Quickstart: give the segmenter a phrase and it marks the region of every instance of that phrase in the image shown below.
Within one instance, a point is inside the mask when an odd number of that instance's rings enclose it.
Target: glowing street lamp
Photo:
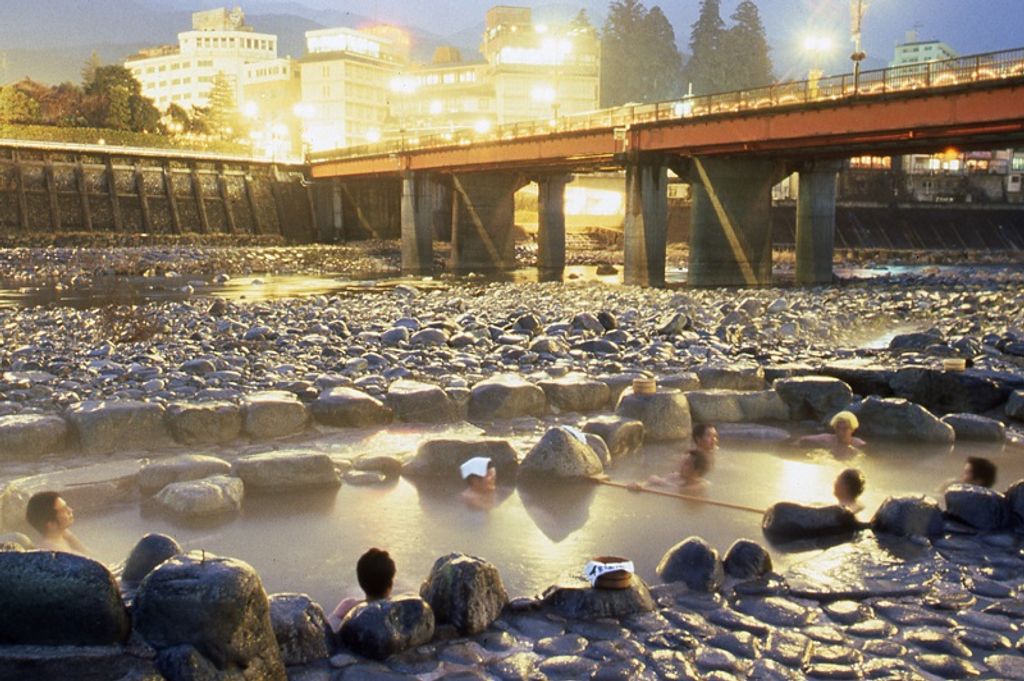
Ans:
[[[834,45],[831,36],[816,34],[808,34],[803,41],[803,49],[812,56],[812,65],[808,73],[808,88],[811,98],[817,97],[819,79],[823,76],[822,61],[833,49]]]

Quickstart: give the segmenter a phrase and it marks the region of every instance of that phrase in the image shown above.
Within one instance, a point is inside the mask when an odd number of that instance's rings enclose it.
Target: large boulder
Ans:
[[[437,623],[453,625],[462,635],[471,635],[484,631],[501,613],[509,599],[497,568],[485,560],[459,553],[452,553],[438,559],[434,564],[429,575],[419,590],[421,597],[429,603],[434,613]]]
[[[1005,425],[1000,421],[975,414],[965,413],[949,414],[941,418],[942,422],[953,427],[956,441],[974,441],[1000,443],[1005,442]]]
[[[252,490],[284,492],[313,487],[338,487],[341,483],[341,477],[329,455],[318,452],[287,450],[248,455],[235,460],[233,468],[235,475],[243,481],[246,489]]]
[[[645,429],[645,440],[653,442],[660,441],[687,440],[691,437],[692,428],[690,410],[686,397],[682,392],[669,390],[659,391],[653,394],[634,394],[631,389],[626,389],[620,397],[615,412],[619,416],[641,421]]]
[[[329,627],[322,608],[305,594],[291,593],[281,593],[269,596],[270,617],[274,635],[280,649],[282,661],[286,666],[307,664],[329,657],[328,638]]]
[[[769,539],[778,540],[810,539],[854,532],[860,527],[860,523],[850,511],[837,505],[823,506],[808,506],[790,502],[779,502],[768,509],[762,520],[762,530]]]
[[[892,392],[889,382],[895,371],[871,364],[869,360],[859,359],[842,360],[826,365],[821,370],[821,374],[840,379],[849,385],[854,393],[860,395],[884,397],[891,396]]]
[[[729,365],[705,365],[697,368],[696,372],[704,389],[715,389],[749,391],[763,390],[766,386],[763,367],[755,364],[731,364]]]
[[[682,582],[691,590],[703,592],[712,592],[718,589],[724,578],[723,566],[719,558],[718,552],[700,537],[690,537],[669,549],[658,564],[656,572],[664,582]]]
[[[355,653],[374,659],[381,660],[410,648],[426,643],[434,637],[435,617],[429,604],[418,596],[406,595],[388,599],[366,602],[356,606],[346,617],[339,632],[342,643]]]
[[[549,403],[554,407],[563,412],[574,412],[583,413],[601,410],[608,405],[610,391],[607,384],[578,373],[571,373],[560,378],[541,381],[538,384],[544,392]]]
[[[1010,520],[1009,515],[1010,509],[1006,499],[1003,495],[991,489],[975,485],[958,483],[947,488],[945,495],[946,511],[948,515],[979,530],[994,530],[1006,527]]]
[[[357,389],[348,387],[333,387],[324,390],[311,406],[311,410],[317,421],[326,425],[338,427],[369,427],[390,423],[393,417],[391,409],[375,398]]]
[[[387,402],[393,411],[397,420],[407,422],[442,423],[459,420],[460,416],[459,406],[440,386],[405,379],[394,382],[388,387]]]
[[[559,478],[557,479],[591,477],[603,473],[603,466],[600,459],[584,438],[564,427],[556,427],[548,430],[540,440],[525,457],[520,467],[520,476]]]
[[[1007,500],[1010,522],[1017,528],[1024,527],[1024,480],[1020,480],[1012,485],[1006,492],[1005,496]]]
[[[180,678],[178,674],[168,675],[167,671],[179,670],[182,661],[198,655],[216,670],[247,681],[285,680],[285,673],[271,621],[269,603],[258,574],[252,567],[241,561],[200,552],[177,555],[164,562],[144,579],[135,598],[133,609],[135,629],[148,644],[157,650],[157,667],[169,678]]]
[[[770,572],[773,567],[771,556],[765,548],[756,542],[748,539],[738,539],[728,549],[723,560],[724,571],[728,576],[739,579],[749,579],[762,576]]]
[[[918,536],[927,537],[937,535],[942,531],[944,524],[942,512],[938,504],[934,499],[921,495],[906,495],[886,498],[876,512],[871,524],[875,531],[908,537]]]
[[[519,455],[507,440],[491,438],[443,439],[424,440],[418,447],[415,456],[402,468],[402,475],[409,477],[428,477],[456,479],[460,476],[459,467],[468,459],[479,456],[490,458],[496,469],[499,480],[514,479],[519,465]]]
[[[954,441],[955,435],[952,427],[942,422],[924,407],[901,398],[882,398],[871,396],[849,406],[849,410],[858,416],[860,427],[859,433],[867,439],[872,437],[940,444],[948,444]]]
[[[172,435],[177,442],[188,445],[222,444],[230,442],[240,436],[243,422],[241,408],[232,402],[202,402],[200,403],[179,403],[168,405],[165,420]]]
[[[12,457],[25,458],[33,458],[63,450],[67,446],[68,434],[68,426],[64,419],[55,415],[31,414],[12,414],[0,417],[0,460]]]
[[[121,578],[126,587],[133,587],[137,585],[155,568],[166,560],[183,552],[182,548],[174,538],[158,533],[151,533],[142,537],[133,548],[126,561]]]
[[[127,640],[130,630],[130,621],[113,576],[102,564],[82,556],[66,553],[43,551],[16,552],[5,551],[0,554],[0,645],[92,646],[120,644]]]
[[[645,431],[642,421],[615,416],[600,416],[585,422],[581,428],[584,432],[598,436],[604,440],[608,448],[611,459],[630,454],[638,450],[643,443]]]
[[[924,407],[935,414],[943,414],[963,412],[982,413],[1003,404],[1009,395],[1009,391],[992,379],[969,371],[961,372],[949,372],[923,367],[908,367],[897,370],[890,380],[890,385],[895,396],[905,398]]]
[[[1005,414],[1010,418],[1019,421],[1024,421],[1024,390],[1016,390],[1010,395],[1004,408]]]
[[[75,404],[67,410],[66,415],[77,436],[81,449],[87,454],[105,454],[136,449],[157,449],[171,445],[173,441],[164,422],[164,407],[160,404],[127,400],[123,401],[88,401]]]
[[[144,466],[139,472],[137,479],[138,487],[145,493],[151,494],[158,491],[170,483],[199,479],[212,476],[228,474],[231,469],[231,464],[217,457],[195,454],[185,454],[155,461]]]
[[[656,606],[648,586],[639,576],[633,574],[629,588],[623,589],[603,589],[593,588],[586,582],[552,586],[544,592],[542,605],[562,617],[578,620],[589,621],[605,618],[621,618],[653,611]]]
[[[723,423],[777,421],[790,420],[790,410],[779,394],[772,390],[752,391],[742,391],[715,389],[711,390],[689,391],[686,395],[692,420],[699,423]]]
[[[773,388],[788,405],[792,420],[802,420],[809,419],[820,421],[845,408],[852,400],[853,393],[851,387],[845,382],[837,378],[826,376],[799,376],[787,378],[780,378],[774,382]]]
[[[226,514],[240,511],[244,490],[243,482],[239,478],[220,475],[197,480],[171,483],[164,487],[154,498],[157,506],[175,515],[182,517],[197,517]]]
[[[291,393],[283,391],[268,391],[249,395],[242,399],[243,428],[246,435],[256,440],[270,439],[289,435],[304,429],[309,418],[306,406]]]
[[[471,390],[469,404],[469,419],[474,420],[488,420],[513,418],[525,416],[540,416],[545,412],[547,405],[544,390],[513,374],[505,374],[486,379],[475,384]]]

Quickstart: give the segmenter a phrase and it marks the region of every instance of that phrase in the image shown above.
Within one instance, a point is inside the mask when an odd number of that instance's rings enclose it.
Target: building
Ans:
[[[488,10],[482,44],[483,61],[464,62],[458,49],[450,47],[438,48],[430,65],[411,65],[391,83],[391,114],[387,135],[413,137],[421,134],[442,133],[469,128],[483,132],[496,125],[526,121],[549,121],[561,116],[597,109],[599,104],[600,44],[593,27],[573,23],[558,27],[534,23],[530,8],[498,6]]]
[[[303,141],[311,152],[379,141],[388,116],[391,83],[405,65],[408,53],[408,42],[394,39],[394,29],[363,29],[335,28],[306,32],[307,54],[301,59],[301,105],[304,121]]]
[[[896,45],[893,60],[889,66],[898,67],[913,64],[918,64],[955,58],[960,55],[946,43],[934,40],[928,41],[919,41],[916,32],[911,31],[906,34],[906,42]]]
[[[245,64],[241,75],[242,95],[239,108],[248,123],[254,153],[269,158],[297,155],[302,151],[301,131],[303,109],[300,105],[301,97],[301,69],[298,61],[290,58],[281,58]]]
[[[235,91],[236,103],[244,100],[243,77],[246,66],[252,63],[277,59],[277,39],[275,35],[255,32],[253,28],[245,24],[244,15],[240,8],[229,10],[222,8],[192,14],[192,30],[179,33],[177,46],[172,45],[143,50],[126,60],[125,65],[140,83],[143,95],[152,99],[159,109],[164,110],[174,103],[188,110],[194,107],[206,107],[209,103],[209,93],[218,74],[223,73]]]

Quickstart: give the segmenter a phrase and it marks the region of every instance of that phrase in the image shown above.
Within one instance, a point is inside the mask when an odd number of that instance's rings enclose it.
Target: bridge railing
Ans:
[[[649,104],[629,104],[599,111],[568,115],[554,120],[527,121],[502,125],[483,133],[467,129],[426,136],[411,135],[378,143],[312,153],[308,160],[316,162],[403,153],[409,151],[465,146],[480,142],[513,140],[544,136],[555,133],[629,127],[638,124],[726,114],[769,108],[778,108],[920,90],[945,88],[1011,78],[1024,78],[1024,48],[1008,50],[861,72],[857,78],[853,73],[808,80],[784,82],[752,89],[706,95],[688,96],[679,99]]]

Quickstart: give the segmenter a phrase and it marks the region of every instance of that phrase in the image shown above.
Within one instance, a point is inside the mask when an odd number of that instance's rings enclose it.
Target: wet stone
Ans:
[[[1017,594],[1017,589],[993,580],[982,578],[976,578],[970,581],[969,587],[970,591],[979,596],[996,599],[1015,598]]]
[[[1024,657],[1013,655],[991,655],[985,658],[985,663],[998,677],[1007,681],[1017,681],[1024,680]]]
[[[962,679],[977,676],[982,672],[976,665],[969,661],[947,655],[931,654],[922,654],[915,658],[916,664],[924,671],[946,679]]]
[[[519,643],[515,637],[506,631],[490,630],[477,636],[475,640],[484,648],[490,651],[497,652],[504,652],[514,649]]]
[[[924,681],[924,677],[911,665],[902,659],[882,658],[877,658],[867,661],[862,667],[864,677],[884,681]]]
[[[721,608],[723,601],[721,595],[715,594],[690,593],[680,595],[675,598],[675,603],[682,608],[704,612],[716,610]]]
[[[669,627],[670,625],[667,619],[657,612],[652,612],[648,613],[642,613],[622,618],[622,624],[633,633],[647,633],[660,631]]]
[[[789,667],[798,668],[807,660],[810,654],[812,643],[810,639],[802,634],[783,630],[775,630],[770,633],[764,644],[763,651],[764,656]]]
[[[1010,636],[1014,636],[1019,632],[1019,628],[1017,624],[1005,617],[997,614],[990,614],[971,610],[967,610],[956,615],[954,619],[961,625],[976,627]]]
[[[899,643],[889,640],[880,640],[872,639],[864,641],[860,649],[864,654],[874,657],[880,657],[899,658],[907,655],[907,648]]]
[[[392,671],[383,665],[370,663],[359,663],[347,667],[334,678],[334,681],[408,681],[414,678],[406,674]]]
[[[960,629],[956,634],[959,641],[975,652],[982,651],[990,652],[1010,649],[1014,646],[1007,637],[997,633],[983,629],[972,627],[966,627]]]
[[[747,631],[758,636],[763,636],[767,634],[769,630],[767,626],[755,618],[739,613],[727,608],[723,608],[710,612],[707,616],[707,620],[710,622],[734,631],[739,630]]]
[[[844,645],[819,645],[814,647],[811,653],[810,662],[813,664],[823,664],[852,666],[860,664],[862,660],[862,654],[854,648]]]
[[[847,632],[851,635],[861,638],[883,639],[891,637],[897,633],[897,628],[891,624],[879,619],[871,619],[854,624],[847,628]]]
[[[735,603],[734,607],[741,612],[752,616],[765,623],[776,626],[799,627],[807,624],[812,618],[812,612],[805,607],[779,597],[770,597],[762,599],[743,599]]]
[[[453,643],[442,648],[437,657],[440,661],[463,665],[479,665],[485,658],[479,645],[472,642],[464,643]]]
[[[571,655],[579,655],[586,649],[587,641],[584,637],[574,634],[566,634],[557,636],[544,638],[536,642],[534,646],[534,652],[548,656]]]
[[[828,645],[841,645],[846,644],[847,639],[841,631],[835,627],[823,625],[815,625],[803,628],[801,632],[809,638],[816,642]]]
[[[537,639],[565,634],[565,623],[553,621],[543,615],[534,615],[518,616],[512,615],[507,617],[508,623],[525,638]]]
[[[788,668],[782,664],[773,660],[767,659],[756,660],[752,666],[748,673],[747,679],[751,681],[802,681],[805,677],[800,673]]]
[[[598,621],[582,620],[572,622],[568,625],[567,630],[572,633],[580,635],[591,641],[602,640],[619,640],[627,637],[631,634],[619,625],[617,621]]]
[[[486,670],[501,681],[528,681],[539,678],[535,672],[536,656],[528,653],[516,653],[501,660],[494,662],[487,666]]]
[[[785,595],[788,591],[788,584],[779,576],[775,574],[769,574],[753,579],[749,579],[732,585],[735,596],[764,597]]]
[[[671,609],[663,611],[663,616],[674,626],[700,637],[705,637],[713,635],[717,632],[717,628],[713,626],[703,617],[694,613]]]
[[[907,643],[918,647],[927,652],[943,654],[961,657],[971,657],[971,652],[969,648],[954,638],[949,631],[943,631],[932,629],[917,629],[903,632],[904,638]]]
[[[650,636],[645,640],[648,647],[653,649],[662,648],[677,650],[694,650],[700,645],[699,640],[689,633],[681,631],[667,631]]]
[[[804,671],[809,679],[836,680],[859,679],[863,678],[862,672],[857,668],[841,664],[819,663],[813,663],[806,666]]]
[[[695,657],[695,662],[698,668],[705,671],[719,670],[734,673],[739,673],[743,667],[742,663],[731,653],[727,651],[709,647],[705,647],[697,650]]]
[[[542,661],[537,667],[540,671],[553,681],[557,680],[572,681],[589,678],[598,667],[598,662],[577,656],[555,656]]]
[[[646,670],[646,666],[640,659],[622,659],[602,665],[591,677],[592,681],[633,681],[641,677]]]
[[[697,681],[703,677],[699,675],[690,658],[678,650],[654,650],[648,656],[650,666],[658,675],[660,679],[675,681]]]
[[[874,603],[875,610],[885,618],[900,626],[921,627],[931,626],[948,628],[954,625],[953,620],[940,614],[930,612],[919,607],[886,601],[879,601]]]
[[[724,650],[738,657],[753,659],[760,657],[761,646],[759,640],[747,632],[722,632],[706,640],[705,644],[711,647]]]
[[[992,614],[1004,615],[1012,619],[1017,620],[1024,619],[1024,602],[1018,601],[1003,601],[994,603],[986,607],[982,611],[983,613]]]
[[[839,624],[849,625],[864,621],[873,617],[873,612],[870,607],[862,603],[855,601],[844,600],[842,601],[837,601],[823,605],[822,608],[827,616],[835,622]]]
[[[622,640],[604,640],[591,642],[584,653],[584,656],[601,662],[605,662],[630,659],[636,659],[642,657],[645,652],[643,645],[632,639],[624,639]]]

